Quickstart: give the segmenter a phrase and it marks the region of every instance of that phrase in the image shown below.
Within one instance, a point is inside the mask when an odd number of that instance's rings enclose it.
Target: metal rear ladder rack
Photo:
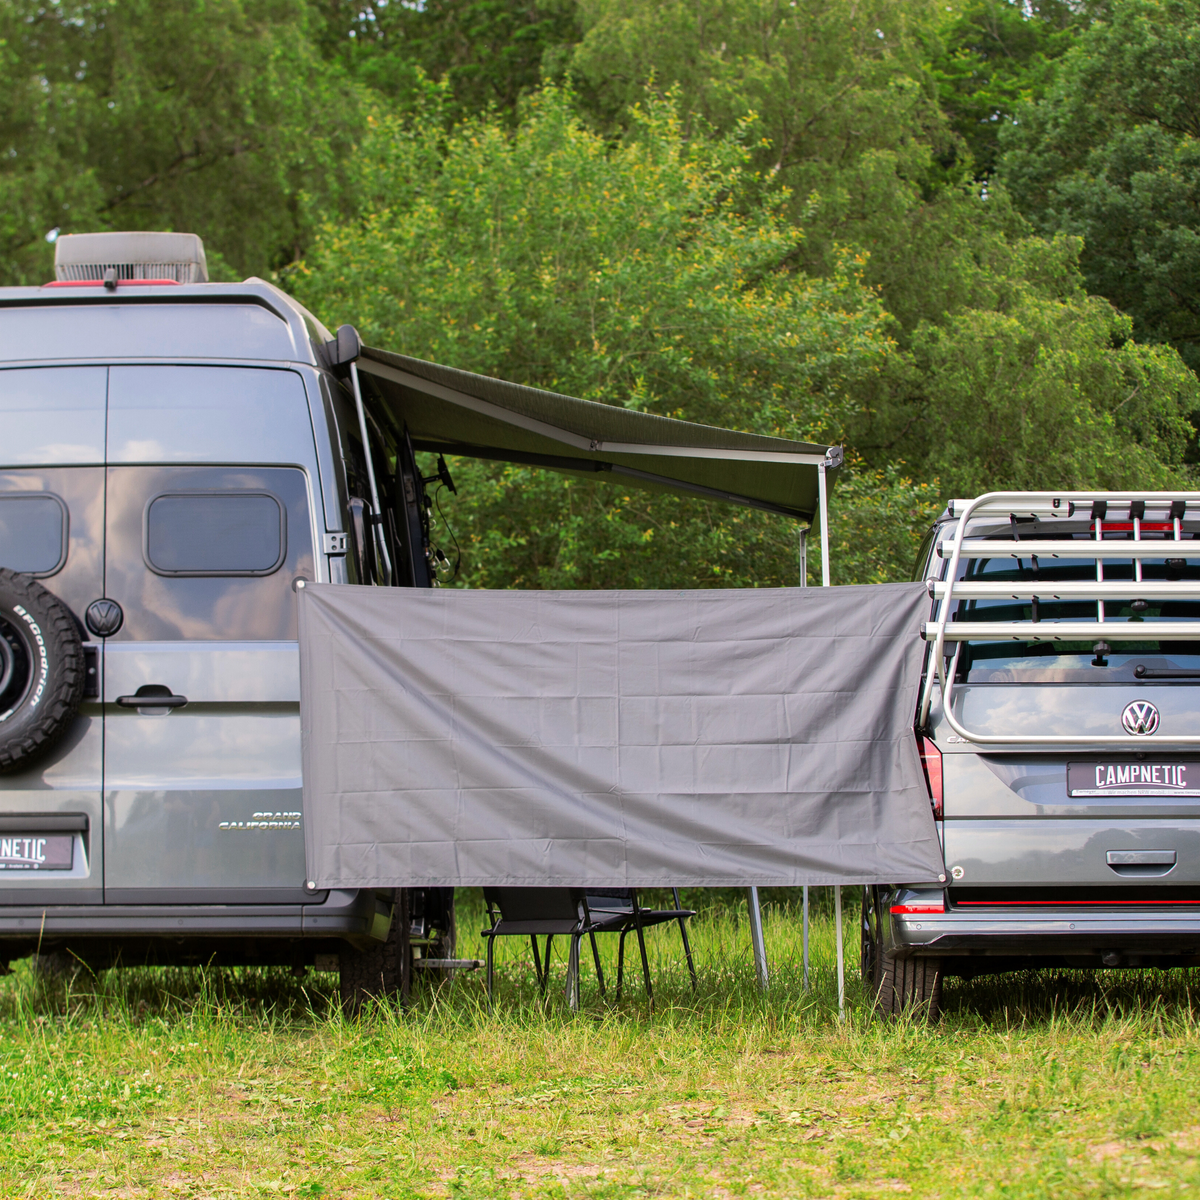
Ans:
[[[1200,620],[1157,622],[1108,620],[1105,602],[1130,599],[1131,591],[1140,599],[1200,601],[1200,581],[1142,581],[1143,559],[1179,558],[1200,560],[1200,529],[1191,553],[1169,554],[1175,542],[1184,550],[1184,517],[1200,518],[1200,493],[1034,492],[994,492],[969,500],[952,500],[948,511],[958,522],[951,537],[939,541],[936,554],[947,563],[943,578],[926,581],[936,606],[934,619],[922,625],[922,637],[933,644],[917,724],[927,726],[935,676],[941,683],[943,714],[956,735],[973,743],[987,745],[1023,744],[1068,745],[1121,743],[1120,735],[1013,735],[976,733],[964,727],[953,714],[953,688],[963,641],[1200,641]],[[1096,581],[1038,581],[991,582],[956,579],[961,560],[1006,558],[1095,559]],[[1032,621],[953,621],[957,600],[1028,599],[1035,605]],[[1091,523],[1091,540],[1038,536],[1037,540],[1020,540],[1014,525],[1023,519],[1037,519],[1044,529],[1055,521],[1086,520]],[[1097,621],[1037,620],[1037,600],[1095,600]],[[971,523],[986,519],[1014,523],[1013,539],[971,536]],[[1133,563],[1133,580],[1105,580],[1105,562]],[[1200,745],[1200,734],[1159,734],[1153,739],[1157,744]],[[1104,540],[1106,531],[1132,534],[1132,540]],[[946,659],[946,642],[955,644],[949,668]]]

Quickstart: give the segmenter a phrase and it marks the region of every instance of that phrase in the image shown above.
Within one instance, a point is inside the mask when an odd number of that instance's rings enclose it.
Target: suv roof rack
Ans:
[[[1142,567],[1144,559],[1200,560],[1200,493],[1098,492],[993,492],[970,500],[952,499],[946,513],[958,522],[951,536],[939,539],[935,553],[946,562],[942,578],[926,580],[934,605],[933,619],[923,624],[920,636],[933,644],[918,719],[921,729],[927,725],[935,676],[941,682],[943,714],[955,734],[972,743],[990,745],[1019,744],[1067,745],[1124,743],[1115,735],[1016,735],[976,733],[960,725],[951,708],[961,646],[965,641],[1200,641],[1200,620],[1144,621],[1106,620],[1105,602],[1128,599],[1133,585],[1139,598],[1200,601],[1200,581],[1143,580]],[[1010,558],[1096,560],[1096,581],[1038,581],[1035,570],[1027,580],[995,582],[957,579],[959,564],[963,560]],[[956,600],[1025,599],[1033,601],[1032,619],[1003,621],[956,621]],[[1097,620],[1038,620],[1036,605],[1038,599],[1096,601]],[[1133,563],[1133,579],[1105,580],[1105,562]],[[1012,536],[979,536],[981,521],[1010,523]],[[1155,743],[1200,745],[1200,734],[1156,735]],[[1020,526],[1032,522],[1039,527],[1036,540],[1021,540]],[[1197,547],[1189,553],[1163,554],[1177,543],[1181,552],[1189,541]],[[955,645],[948,669],[945,643]]]

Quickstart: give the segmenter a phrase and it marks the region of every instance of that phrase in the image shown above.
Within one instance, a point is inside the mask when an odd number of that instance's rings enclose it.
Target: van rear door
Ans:
[[[83,621],[88,605],[103,596],[104,479],[106,367],[18,367],[0,371],[0,565],[35,577],[69,607],[87,644]],[[97,674],[91,674],[75,723],[60,743],[24,770],[0,776],[0,835],[7,837],[46,830],[46,817],[54,817],[55,838],[70,838],[69,856],[57,853],[53,869],[31,869],[17,858],[0,860],[0,904],[101,903],[102,895],[101,789],[103,733]],[[98,653],[89,646],[88,666],[98,674]]]
[[[107,595],[123,607],[124,623],[105,645],[105,898],[108,903],[298,903],[305,900],[295,579],[315,577],[312,528],[315,452],[304,382],[294,371],[211,367],[112,367],[108,425]]]

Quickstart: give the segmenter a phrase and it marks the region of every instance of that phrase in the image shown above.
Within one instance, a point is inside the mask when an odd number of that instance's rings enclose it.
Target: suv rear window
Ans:
[[[960,564],[958,579],[997,582],[1045,583],[1045,594],[1039,593],[1036,615],[1029,599],[965,600],[956,605],[955,621],[1029,621],[1046,626],[1046,637],[1017,642],[965,642],[960,657],[959,680],[974,683],[1046,682],[1127,682],[1137,679],[1136,668],[1200,670],[1200,644],[1188,641],[1111,641],[1109,650],[1097,654],[1096,644],[1104,639],[1104,626],[1099,623],[1097,602],[1089,600],[1056,600],[1053,595],[1055,582],[1097,580],[1096,559],[1055,559],[1037,555],[1037,540],[1068,535],[1075,540],[1094,540],[1091,522],[1054,522],[1053,534],[1041,531],[1036,522],[1009,524],[970,535],[1010,540],[1015,530],[1022,542],[1030,541],[1030,555],[1023,558],[974,559]],[[1200,601],[1139,599],[1133,559],[1120,560],[1117,547],[1102,559],[1104,580],[1130,582],[1128,597],[1105,603],[1105,623],[1200,621]],[[1142,560],[1142,581],[1180,580],[1200,581],[1200,523],[1185,522],[1182,527],[1183,543],[1174,541],[1172,532],[1145,524],[1142,540],[1163,539],[1164,558]],[[1097,621],[1095,639],[1073,642],[1052,640],[1054,621]],[[1133,540],[1130,524],[1115,522],[1104,526],[1104,544]]]
[[[63,566],[66,556],[68,521],[66,505],[57,497],[49,493],[36,494],[0,495],[0,565],[11,570],[44,578],[57,572]]]
[[[261,576],[271,574],[281,566],[286,554],[286,526],[283,506],[271,492],[200,492],[160,494],[146,506],[144,547],[146,563],[156,574],[172,576]]]

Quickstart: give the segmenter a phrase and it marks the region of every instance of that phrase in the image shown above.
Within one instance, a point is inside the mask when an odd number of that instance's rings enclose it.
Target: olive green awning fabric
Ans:
[[[574,473],[609,473],[631,486],[708,496],[812,521],[818,509],[818,464],[827,463],[830,483],[842,459],[840,448],[739,432],[686,422],[528,387],[365,346],[357,365],[362,383],[374,391],[398,427],[406,426],[416,449],[521,463]]]

